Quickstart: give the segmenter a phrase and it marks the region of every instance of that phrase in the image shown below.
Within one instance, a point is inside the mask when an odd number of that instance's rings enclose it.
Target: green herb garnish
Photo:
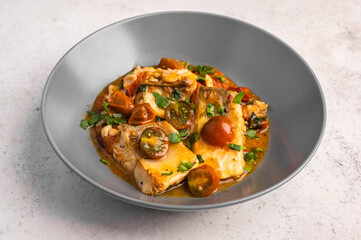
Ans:
[[[251,149],[251,151],[245,154],[244,153],[244,157],[245,161],[255,161],[257,158],[256,153],[256,149]]]
[[[205,74],[213,74],[215,70],[213,67],[207,66],[202,66],[198,65],[196,69],[196,71],[204,77],[207,75]]]
[[[249,173],[251,171],[252,167],[253,166],[246,166],[242,168],[244,169],[243,170]]]
[[[110,162],[108,160],[101,158],[99,161],[108,166],[110,165]]]
[[[154,91],[152,93],[155,99],[155,102],[158,107],[165,108],[169,105],[169,101],[164,97],[158,93]]]
[[[247,149],[245,146],[231,143],[227,145],[229,146],[228,147],[234,150],[240,151],[242,149]]]
[[[197,132],[195,132],[191,135],[190,140],[191,141],[189,141],[191,145],[192,146],[196,141],[197,143],[198,139],[199,133]]]
[[[222,116],[223,116],[227,115],[225,114],[223,106],[220,104],[218,108],[217,113]]]
[[[172,101],[176,101],[175,102],[181,99],[182,95],[180,91],[177,89],[175,89],[169,96],[167,99]]]
[[[255,130],[251,129],[248,129],[246,132],[246,134],[249,139],[253,139],[258,138]]]
[[[256,148],[256,151],[259,152],[263,152],[263,149],[261,148]]]
[[[137,93],[142,92],[146,92],[147,88],[147,86],[145,85],[140,85],[137,91]]]
[[[200,163],[204,163],[204,160],[201,155],[200,156],[198,153],[197,158],[199,162]]]
[[[184,67],[185,67],[189,64],[188,61],[185,61],[184,63]]]
[[[177,143],[182,141],[182,140],[179,134],[177,133],[170,133],[172,134],[168,134],[169,142],[173,143]]]
[[[106,110],[109,115],[111,115],[110,111],[109,111],[108,107],[110,103],[108,102],[104,102],[103,100],[103,106],[105,110]]]
[[[177,172],[179,172],[183,173],[187,171],[192,168],[192,166],[195,164],[191,162],[186,162],[180,161],[180,165],[178,167]]]
[[[189,101],[191,100],[188,98],[184,101],[186,102],[193,108],[191,109],[195,109],[195,107],[193,103]]]
[[[167,175],[168,176],[173,174],[173,171],[171,171],[169,172],[161,173],[161,175]]]
[[[158,117],[160,116],[155,116],[155,121],[158,122],[166,120],[165,119]]]
[[[210,104],[210,102],[207,106],[206,110],[207,116],[213,117],[215,114],[215,108],[214,104]]]
[[[233,102],[234,103],[240,104],[241,103],[244,96],[245,96],[245,92],[239,92],[234,99]]]
[[[178,131],[180,136],[183,138],[187,137],[189,134],[189,129],[187,128],[185,129],[183,129]]]
[[[204,81],[206,80],[205,77],[199,76],[198,75],[196,80],[199,82]]]
[[[221,80],[222,83],[226,83],[226,81],[224,77],[220,75],[217,75],[216,78]]]
[[[88,121],[84,119],[80,122],[80,125],[79,126],[85,130],[86,129],[89,127]]]

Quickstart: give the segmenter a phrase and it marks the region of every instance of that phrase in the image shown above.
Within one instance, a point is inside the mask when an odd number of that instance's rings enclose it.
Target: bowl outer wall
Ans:
[[[222,207],[246,201],[259,196],[280,186],[298,173],[312,157],[321,141],[325,126],[326,115],[324,98],[319,84],[312,71],[301,57],[284,42],[261,29],[239,20],[214,14],[194,12],[164,12],[139,16],[117,22],[99,30],[85,38],[66,53],[53,69],[44,88],[42,100],[42,118],[45,131],[52,146],[61,159],[73,170],[87,181],[104,191],[127,202],[156,209],[182,211]],[[114,175],[98,161],[99,158],[87,132],[78,127],[82,115],[98,93],[104,86],[137,65],[147,66],[156,64],[162,56],[188,60],[193,64],[211,65],[218,68],[239,85],[249,87],[270,105],[268,114],[271,124],[271,132],[269,148],[265,158],[256,172],[245,180],[225,191],[219,192],[207,198],[167,198],[146,196]]]

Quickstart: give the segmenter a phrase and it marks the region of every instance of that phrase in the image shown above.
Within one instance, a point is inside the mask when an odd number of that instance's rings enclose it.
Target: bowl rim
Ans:
[[[41,117],[44,130],[49,142],[56,153],[67,166],[81,177],[94,186],[106,193],[123,201],[140,206],[159,210],[178,211],[186,211],[201,210],[224,207],[248,201],[261,196],[274,190],[286,183],[300,172],[310,161],[316,152],[322,140],[325,131],[327,114],[324,95],[320,84],[315,74],[305,60],[289,45],[278,37],[267,31],[259,27],[239,19],[219,14],[199,11],[161,11],[134,16],[117,21],[99,29],[88,35],[78,42],[65,53],[55,65],[48,77],[43,90],[41,102]],[[302,163],[302,164],[286,177],[281,180],[272,186],[261,191],[248,196],[228,201],[217,203],[198,205],[175,205],[154,203],[130,197],[111,190],[95,182],[84,174],[69,162],[67,158],[62,153],[53,139],[46,124],[45,117],[45,105],[48,94],[48,89],[52,81],[53,76],[65,57],[75,48],[84,41],[93,35],[113,25],[126,23],[132,21],[159,15],[170,15],[173,14],[189,14],[209,16],[234,21],[248,26],[269,35],[278,41],[287,48],[303,62],[312,75],[316,83],[316,85],[321,97],[323,116],[321,130],[316,142],[309,154]]]

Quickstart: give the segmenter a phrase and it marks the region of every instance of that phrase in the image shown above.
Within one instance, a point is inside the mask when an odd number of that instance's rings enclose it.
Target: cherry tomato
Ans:
[[[158,159],[166,155],[169,149],[169,140],[167,136],[162,129],[154,127],[152,127],[144,130],[141,135],[140,146],[142,153],[146,156],[153,159]]]
[[[250,89],[246,87],[241,87],[237,86],[233,85],[235,86],[229,86],[227,90],[235,91],[240,92],[250,92]]]
[[[131,99],[122,92],[120,91],[115,91],[110,97],[109,102],[110,103],[109,105],[115,112],[119,112],[126,115],[132,114],[131,113],[134,107],[134,105]]]
[[[217,146],[221,147],[226,145],[234,140],[235,136],[233,125],[232,121],[227,117],[225,116],[217,116],[212,118],[202,127],[201,134],[203,140],[207,143],[213,146]]]
[[[187,176],[188,185],[189,189],[194,196],[201,197],[206,197],[212,194],[217,188],[219,184],[220,179],[218,174],[214,168],[206,164],[205,164],[200,167],[194,169],[190,171],[190,172]]]
[[[246,93],[242,99],[242,102],[247,102],[253,99],[253,94],[250,92],[246,92]]]
[[[190,105],[186,102],[184,101],[180,101],[175,103],[168,106],[165,110],[165,118],[172,126],[178,130],[180,130],[188,128],[192,123],[194,119],[194,111]]]
[[[99,95],[94,102],[93,107],[93,111],[95,112],[100,113],[104,110],[103,103],[106,100],[105,95],[106,94],[101,94],[103,95]]]
[[[154,122],[155,120],[155,116],[154,112],[151,107],[149,103],[142,103],[144,104],[139,104],[135,106],[128,121],[129,124],[137,125],[141,125]]]
[[[184,67],[185,66],[183,61],[176,60],[171,58],[167,58],[163,57],[158,65],[158,68],[168,69],[183,69]]]

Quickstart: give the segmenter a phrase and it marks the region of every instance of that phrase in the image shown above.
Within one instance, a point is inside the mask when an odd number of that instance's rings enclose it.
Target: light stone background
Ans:
[[[327,1],[308,0],[304,1],[192,1],[188,0],[174,1],[97,1],[93,0],[81,1],[40,1],[0,0],[0,199],[0,239],[311,239],[361,239],[361,118],[361,0]],[[278,36],[294,48],[311,66],[318,78],[325,94],[328,118],[324,138],[315,156],[302,172],[289,182],[272,192],[249,202],[221,209],[183,213],[155,211],[127,204],[108,196],[83,180],[65,166],[52,149],[43,131],[40,115],[40,103],[43,87],[51,70],[66,51],[83,38],[97,29],[119,20],[141,14],[168,10],[195,10],[222,14],[240,19],[256,25]]]

